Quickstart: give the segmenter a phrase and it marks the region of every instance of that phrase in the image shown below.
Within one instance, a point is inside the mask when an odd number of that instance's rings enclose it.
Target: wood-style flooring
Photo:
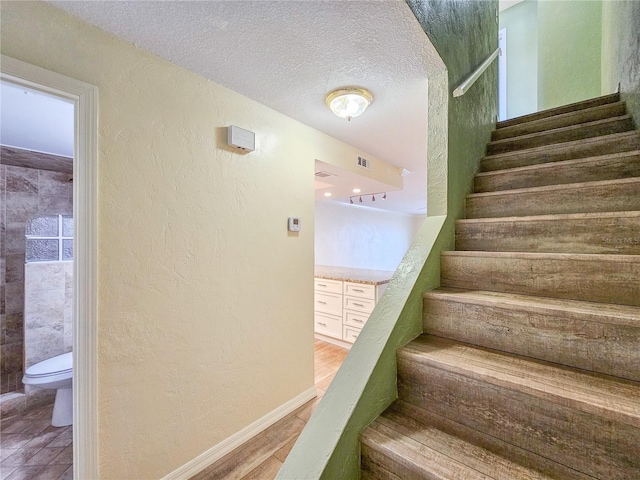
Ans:
[[[54,404],[49,404],[9,418],[3,419],[0,426],[0,478],[7,480],[73,480],[73,467],[72,426],[64,427],[51,427],[51,418]]]
[[[229,480],[233,479],[246,480],[271,480],[275,477],[302,430],[313,412],[317,404],[327,389],[347,354],[349,350],[315,339],[315,384],[318,396],[282,419],[198,474],[192,477],[191,480]]]

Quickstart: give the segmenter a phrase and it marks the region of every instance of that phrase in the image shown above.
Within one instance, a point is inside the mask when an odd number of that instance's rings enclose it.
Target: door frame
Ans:
[[[73,459],[74,479],[99,479],[98,446],[97,310],[97,162],[98,89],[94,86],[1,54],[0,61],[0,79],[60,97],[74,102],[74,151],[73,174],[74,255],[73,350]]]

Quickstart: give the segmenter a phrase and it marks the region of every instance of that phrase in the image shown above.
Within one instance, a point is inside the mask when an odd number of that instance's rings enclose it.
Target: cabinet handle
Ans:
[[[361,307],[364,307],[364,305],[359,303],[353,302],[353,305]]]
[[[363,292],[363,290],[359,289],[357,289],[353,288],[352,290],[356,292],[364,293]]]
[[[358,318],[353,318],[353,320],[360,323],[364,323],[363,320],[357,319]]]
[[[359,336],[355,334],[350,335],[353,337],[351,338],[356,338]]]
[[[321,322],[317,322],[318,324],[326,327],[327,325],[326,324]]]
[[[319,303],[325,305],[326,305],[326,302],[318,300],[317,303]]]
[[[326,287],[327,285],[326,284],[322,284],[318,283],[317,285],[321,287]]]

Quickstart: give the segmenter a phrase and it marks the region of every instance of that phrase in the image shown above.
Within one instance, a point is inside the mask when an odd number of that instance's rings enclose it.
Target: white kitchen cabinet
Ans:
[[[314,280],[314,331],[319,338],[344,346],[348,346],[354,342],[383,293],[393,272],[387,272],[331,267],[321,267],[324,276],[317,276]],[[317,273],[320,267],[316,267]]]
[[[386,283],[377,285],[365,284],[344,281],[343,284],[343,340],[352,344],[359,334],[361,329],[365,324],[379,299],[386,288]]]

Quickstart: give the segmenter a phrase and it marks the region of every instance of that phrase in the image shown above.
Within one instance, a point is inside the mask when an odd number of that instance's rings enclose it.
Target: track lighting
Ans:
[[[375,203],[376,199],[375,195],[382,195],[382,200],[386,200],[387,196],[387,192],[378,192],[370,194],[365,194],[365,199],[367,195],[371,195],[371,201]],[[349,202],[350,204],[354,204],[354,198],[358,198],[358,203],[363,203],[363,196],[354,195],[354,196],[349,197]]]

